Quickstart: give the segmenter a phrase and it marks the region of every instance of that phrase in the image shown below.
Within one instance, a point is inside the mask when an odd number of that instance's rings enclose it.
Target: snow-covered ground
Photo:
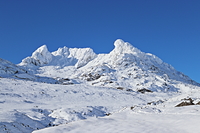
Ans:
[[[193,89],[188,93],[161,92],[147,93],[144,94],[136,92],[132,92],[106,87],[99,87],[80,84],[72,85],[51,84],[20,80],[13,79],[1,78],[0,81],[1,90],[0,95],[0,132],[10,132],[12,133],[31,132],[35,130],[46,128],[46,129],[37,131],[40,133],[42,132],[46,133],[55,132],[106,132],[156,132],[186,132],[197,133],[200,129],[198,125],[200,121],[200,105],[195,105],[180,107],[174,107],[177,105],[185,98],[190,97],[196,100],[197,104],[199,101],[199,95],[200,93],[199,88]]]
[[[131,109],[127,109],[123,111],[112,115],[113,116],[108,116],[101,118],[93,118],[86,120],[76,122],[56,127],[52,127],[33,132],[34,133],[88,133],[199,133],[200,114],[175,114],[143,113],[136,113],[130,110]]]
[[[164,62],[154,55],[142,52],[128,43],[121,40],[116,40],[114,44],[115,48],[108,54],[95,54],[91,48],[83,48],[81,49],[64,47],[50,53],[45,45],[37,49],[31,56],[26,58],[18,65],[13,64],[0,58],[0,133],[30,133],[34,131],[34,133],[63,133],[67,132],[95,133],[101,132],[109,133],[126,132],[136,133],[140,132],[149,133],[165,133],[173,132],[198,133],[200,129],[197,124],[200,122],[200,85],[182,73],[177,71],[170,65]]]

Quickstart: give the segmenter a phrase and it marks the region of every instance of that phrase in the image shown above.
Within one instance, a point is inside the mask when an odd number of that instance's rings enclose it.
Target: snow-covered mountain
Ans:
[[[159,90],[174,89],[174,87],[164,87],[159,84],[170,84],[170,81],[178,81],[196,85],[200,85],[192,80],[187,76],[182,73],[177,71],[170,65],[164,62],[156,56],[149,53],[145,53],[134,47],[130,44],[119,39],[114,42],[114,49],[110,53],[106,54],[95,54],[92,49],[88,48],[68,48],[66,47],[60,48],[56,51],[50,53],[48,50],[46,44],[37,49],[31,56],[24,59],[22,61],[19,65],[29,69],[33,71],[33,68],[35,68],[33,73],[42,76],[64,78],[79,80],[79,82],[86,81],[90,84],[97,86],[101,86],[114,87],[118,86],[122,87],[126,86],[125,88],[134,90],[143,88],[147,88],[151,90]]]
[[[177,119],[180,125],[189,124],[182,119],[186,117],[191,121],[197,118],[196,123],[200,122],[200,105],[200,84],[192,80],[187,76],[176,70],[170,65],[164,62],[156,56],[149,53],[145,53],[136,48],[129,43],[119,39],[114,42],[114,49],[108,54],[95,54],[91,48],[70,48],[64,47],[50,53],[46,45],[40,46],[31,56],[24,59],[20,64],[16,65],[2,59],[0,61],[0,132],[21,133],[25,132],[28,133],[34,131],[34,133],[67,132],[135,132],[184,132],[188,131],[194,133],[198,132],[199,128],[191,130],[185,127],[183,131],[180,127],[168,128],[178,124],[173,122]],[[155,120],[158,116],[163,120],[159,121]],[[117,123],[122,125],[116,128]],[[149,125],[149,123],[155,124],[155,126]],[[145,119],[141,117],[145,114]],[[141,126],[142,124],[148,127]],[[33,130],[44,129],[37,131]]]

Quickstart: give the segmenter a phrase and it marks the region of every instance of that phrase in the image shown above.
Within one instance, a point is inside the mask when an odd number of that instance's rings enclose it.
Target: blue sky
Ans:
[[[114,48],[113,43],[115,40],[119,38],[130,43],[144,52],[148,52],[156,55],[166,62],[170,64],[180,71],[197,81],[200,82],[200,68],[200,51],[200,0],[0,0],[0,58],[8,60],[16,64],[20,62],[24,58],[31,55],[33,51],[43,44],[48,46],[49,51],[54,51],[63,46],[72,47],[90,47],[97,53],[108,53]]]

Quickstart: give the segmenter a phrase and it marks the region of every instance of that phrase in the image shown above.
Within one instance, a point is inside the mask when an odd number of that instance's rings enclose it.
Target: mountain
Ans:
[[[185,132],[198,133],[200,129],[198,125],[200,121],[200,100],[199,96],[200,92],[200,84],[192,80],[187,76],[176,70],[170,65],[164,62],[156,56],[149,53],[145,53],[136,48],[129,43],[119,39],[114,42],[114,48],[109,54],[95,54],[91,48],[71,48],[63,47],[53,52],[49,52],[47,46],[43,45],[33,52],[31,56],[23,59],[21,63],[16,65],[0,58],[0,133],[29,133],[33,131],[36,133],[71,132],[103,132],[107,133],[112,132],[161,132]]]
[[[178,81],[196,85],[200,85],[192,80],[187,76],[182,73],[177,71],[170,65],[164,62],[156,56],[149,53],[145,53],[134,47],[131,44],[120,39],[119,39],[114,42],[114,49],[110,53],[106,54],[95,54],[92,49],[88,48],[68,48],[66,47],[60,48],[56,51],[50,53],[48,50],[46,44],[37,49],[31,56],[24,59],[22,61],[19,65],[30,70],[34,67],[37,69],[33,72],[41,76],[65,78],[77,80],[79,82],[88,81],[88,83],[97,86],[101,86],[114,87],[119,86],[121,87],[126,86],[125,88],[135,90],[144,88],[144,87],[153,91],[166,90],[166,87],[161,86],[160,83],[165,84],[171,84],[171,82],[178,82]],[[174,89],[174,87],[168,87],[168,89]]]

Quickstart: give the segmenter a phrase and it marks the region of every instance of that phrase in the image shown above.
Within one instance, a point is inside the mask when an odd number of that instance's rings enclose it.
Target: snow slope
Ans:
[[[64,133],[76,133],[80,132],[87,133],[122,133],[120,132],[127,133],[180,133],[198,133],[199,131],[198,124],[199,126],[200,118],[200,114],[196,115],[178,114],[160,114],[156,113],[152,114],[140,113],[135,113],[128,109],[122,112],[118,113],[117,113],[111,116],[107,116],[103,118],[94,118],[83,121],[75,122],[77,123],[72,123],[65,125],[57,126],[59,127],[48,128],[41,130],[33,132],[34,133],[57,133],[55,132]]]
[[[21,73],[25,73],[26,71],[22,69],[21,69],[16,65],[10,62],[0,58],[0,76],[10,76],[14,74]]]
[[[34,133],[67,132],[140,132],[148,133],[153,132],[176,132],[197,133],[200,129],[197,125],[200,119],[200,85],[182,73],[177,71],[170,65],[164,62],[153,54],[145,53],[134,47],[129,43],[119,39],[114,42],[115,47],[109,54],[95,54],[91,48],[71,48],[63,47],[53,52],[49,52],[45,44],[32,53],[32,56],[23,59],[21,63],[16,65],[2,59],[0,61],[0,133],[29,133],[34,131]],[[183,120],[187,117],[187,121]]]

